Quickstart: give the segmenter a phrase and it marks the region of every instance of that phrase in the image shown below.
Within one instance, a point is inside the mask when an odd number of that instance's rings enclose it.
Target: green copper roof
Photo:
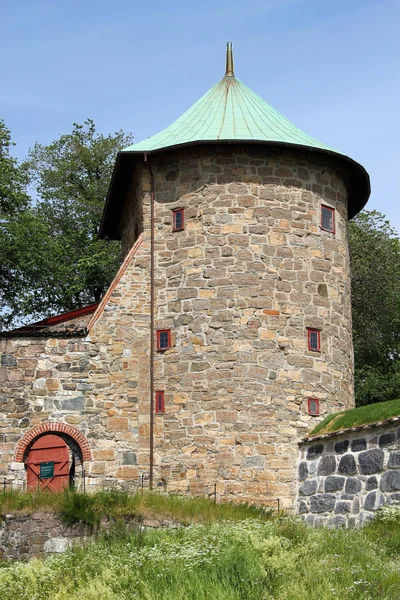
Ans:
[[[333,149],[321,143],[304,133],[234,76],[227,75],[172,124],[161,132],[143,141],[128,147],[123,151],[146,152],[158,151],[165,148],[199,142],[229,141],[238,140],[273,142],[298,145],[332,151]]]
[[[319,142],[299,129],[234,76],[232,45],[229,41],[227,48],[225,77],[220,81],[188,110],[171,125],[159,133],[139,143],[132,145],[118,153],[104,211],[100,232],[101,237],[111,239],[120,239],[124,199],[132,182],[132,169],[139,160],[151,164],[146,155],[178,147],[179,148],[196,144],[219,143],[232,144],[243,142],[281,146],[292,146],[314,154],[316,158],[335,165],[345,177],[348,194],[348,218],[355,216],[365,205],[370,194],[370,184],[368,174],[362,166],[345,155]]]

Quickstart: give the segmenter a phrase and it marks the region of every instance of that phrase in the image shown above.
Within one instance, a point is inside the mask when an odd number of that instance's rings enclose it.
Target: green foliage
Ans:
[[[196,522],[207,523],[226,520],[237,521],[252,518],[267,520],[271,517],[272,511],[251,505],[226,503],[216,504],[211,500],[206,498],[181,496],[172,494],[162,494],[155,492],[148,492],[132,494],[115,490],[104,490],[91,494],[85,494],[67,490],[62,494],[52,494],[38,490],[34,493],[23,493],[15,491],[9,491],[0,495],[0,515],[16,511],[28,514],[41,510],[51,510],[60,515],[64,522],[71,524],[80,522],[93,527],[97,526],[103,517],[118,519],[125,517],[136,517],[140,520],[147,517],[167,518],[183,524]]]
[[[375,211],[363,211],[349,225],[349,235],[351,270],[353,322],[353,336],[355,356],[355,378],[356,404],[360,405],[400,397],[400,242],[398,236],[384,216]]]
[[[121,131],[107,136],[97,133],[93,121],[87,119],[83,125],[74,124],[72,132],[61,137],[48,146],[35,144],[23,166],[23,172],[29,176],[32,192],[36,200],[2,224],[2,243],[0,247],[0,271],[2,295],[0,301],[3,308],[1,319],[3,327],[11,326],[19,320],[30,321],[77,308],[100,300],[116,272],[121,260],[120,243],[98,240],[98,229],[116,155],[119,150],[130,143],[131,137]]]
[[[338,431],[350,428],[383,421],[400,415],[400,400],[392,400],[384,402],[377,403],[328,415],[313,429],[310,435],[324,434]]]
[[[4,121],[0,119],[0,219],[16,213],[26,207],[28,203],[28,196],[26,192],[26,188],[28,181],[28,177],[25,169],[20,166],[15,158],[10,155],[10,150],[13,145],[10,132],[5,125]]]
[[[309,529],[295,519],[285,517],[266,522],[252,519],[234,523],[229,522],[147,531],[142,534],[100,539],[96,543],[44,560],[31,560],[28,564],[16,563],[0,568],[0,597],[16,600],[133,600],[268,600],[398,600],[400,586],[400,566],[399,553],[395,546],[387,547],[388,537],[380,538],[380,532],[389,528],[400,531],[400,522],[394,521],[375,530],[372,524],[361,530],[347,530]]]

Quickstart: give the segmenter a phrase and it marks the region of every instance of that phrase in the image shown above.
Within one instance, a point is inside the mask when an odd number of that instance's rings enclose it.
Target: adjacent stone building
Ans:
[[[359,164],[303,133],[234,77],[232,50],[228,44],[226,76],[181,117],[162,132],[119,153],[109,191],[101,229],[104,239],[122,239],[124,262],[102,302],[77,314],[69,314],[3,335],[1,340],[0,397],[0,474],[15,485],[24,485],[27,470],[36,473],[38,486],[49,480],[66,486],[68,470],[53,464],[48,434],[63,439],[69,451],[69,481],[88,487],[116,485],[132,489],[142,484],[166,487],[170,491],[207,495],[216,491],[220,499],[253,501],[291,506],[296,494],[297,443],[320,415],[354,406],[349,261],[346,221],[364,207],[369,195],[369,176]]]

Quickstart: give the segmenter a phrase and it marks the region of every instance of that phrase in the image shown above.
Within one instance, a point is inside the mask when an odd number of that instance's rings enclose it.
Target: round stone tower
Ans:
[[[289,507],[295,494],[297,442],[325,414],[354,406],[350,282],[347,223],[365,204],[369,195],[369,177],[361,165],[303,133],[234,76],[232,49],[228,43],[225,77],[166,130],[119,153],[100,232],[104,238],[121,239],[125,255],[141,235],[146,253],[140,268],[147,270],[148,344],[141,345],[142,374],[138,390],[139,434],[139,462],[155,482],[167,482],[167,489],[209,494],[216,490],[221,498],[273,503],[279,497]]]

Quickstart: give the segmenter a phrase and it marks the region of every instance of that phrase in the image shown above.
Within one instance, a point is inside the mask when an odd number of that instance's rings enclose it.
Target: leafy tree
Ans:
[[[121,259],[119,242],[107,242],[98,238],[98,229],[116,155],[120,149],[131,143],[131,136],[120,131],[107,137],[97,133],[93,121],[88,119],[82,125],[74,124],[72,132],[61,137],[48,146],[35,144],[23,166],[24,172],[28,174],[35,202],[4,224],[0,258],[7,272],[2,276],[6,284],[2,299],[3,309],[1,320],[4,327],[80,307],[100,300],[116,272]]]
[[[14,145],[11,139],[11,134],[5,125],[4,121],[0,119],[0,218],[3,218],[25,208],[28,204],[28,196],[26,192],[26,187],[28,180],[27,174],[25,169],[21,168],[16,159],[10,155],[10,148]]]
[[[350,258],[351,264],[353,323],[353,334],[355,357],[355,365],[356,401],[358,405],[400,397],[400,242],[396,232],[382,214],[376,211],[365,211],[358,215],[349,225]]]

